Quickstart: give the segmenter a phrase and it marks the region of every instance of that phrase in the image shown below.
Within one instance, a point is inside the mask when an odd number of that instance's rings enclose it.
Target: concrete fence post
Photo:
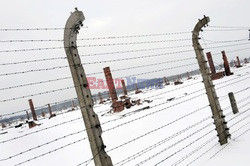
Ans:
[[[233,113],[236,114],[239,112],[236,101],[234,95],[234,94],[235,93],[232,92],[228,93],[231,105]]]
[[[32,99],[27,100],[29,101],[29,105],[30,107],[33,119],[34,120],[38,121],[37,120],[37,117],[35,109],[33,103]]]
[[[78,52],[76,40],[81,26],[82,26],[85,19],[83,12],[77,10],[71,14],[66,23],[64,31],[64,46],[68,61],[75,88],[85,126],[87,133],[91,149],[94,162],[96,166],[113,166],[111,159],[107,154],[105,150],[105,146],[102,138],[102,130],[98,116],[93,109],[94,104],[92,99],[92,95],[89,86],[87,78]],[[84,154],[81,155],[84,157]]]
[[[196,24],[192,33],[192,41],[196,56],[199,66],[206,92],[210,105],[213,116],[214,122],[219,139],[220,144],[222,145],[227,143],[228,141],[227,140],[229,136],[230,138],[229,130],[226,124],[225,117],[223,114],[216,92],[215,87],[210,76],[209,69],[207,65],[207,61],[205,59],[204,53],[202,48],[199,42],[200,37],[199,36],[201,29],[206,26],[210,20],[209,17],[204,16],[203,20],[199,20],[197,24]]]
[[[232,75],[232,72],[231,72],[229,64],[227,58],[225,51],[220,52],[222,53],[224,63],[225,75],[228,76]]]

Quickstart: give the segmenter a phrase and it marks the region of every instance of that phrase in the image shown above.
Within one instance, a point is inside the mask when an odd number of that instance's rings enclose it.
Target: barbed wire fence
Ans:
[[[149,108],[138,111],[123,111],[118,117],[108,118],[111,114],[104,117],[100,124],[103,128],[103,132],[105,136],[115,139],[119,144],[111,144],[112,140],[108,141],[107,152],[112,155],[113,165],[141,165],[148,163],[155,165],[159,165],[168,161],[174,165],[186,164],[190,165],[202,158],[208,156],[212,158],[225,148],[209,153],[217,147],[216,138],[208,103],[203,103],[197,107],[188,107],[188,112],[182,107],[187,107],[189,102],[195,102],[201,99],[206,100],[206,95],[200,78],[194,74],[192,82],[182,77],[183,85],[174,86],[170,79],[170,85],[163,85],[161,89],[156,91],[141,88],[144,93],[135,95],[132,88],[130,94],[132,99],[141,99],[141,101],[153,100],[152,103],[142,102],[143,108]],[[96,78],[96,85],[106,82],[101,69],[110,65],[114,79],[124,79],[133,77],[150,79],[167,77],[177,79],[176,76],[183,75],[183,71],[192,73],[193,70],[198,68],[191,42],[191,31],[183,32],[159,33],[153,34],[112,36],[104,37],[79,38],[79,52],[88,52],[79,56],[84,59],[82,64],[86,70],[87,76]],[[5,59],[0,64],[5,72],[0,73],[0,77],[6,79],[5,86],[0,87],[0,91],[6,95],[1,96],[0,102],[6,107],[15,103],[22,108],[29,98],[38,99],[40,106],[34,109],[47,108],[46,104],[57,105],[77,99],[74,90],[75,86],[71,82],[72,78],[68,72],[69,65],[66,64],[66,58],[62,52],[59,56],[49,55],[45,58],[38,56],[49,53],[41,53],[34,55],[38,52],[58,50],[62,50],[66,47],[49,45],[54,42],[63,42],[63,39],[9,39],[0,41],[3,44],[38,43],[49,43],[48,47],[20,49],[10,49],[0,50],[0,57],[10,54],[10,60]],[[58,137],[52,137],[50,141],[44,142],[8,155],[1,155],[0,163],[8,162],[15,163],[14,165],[22,165],[39,159],[80,143],[87,144],[86,130],[83,126],[80,130],[67,133]],[[250,87],[241,87],[234,93],[239,99],[237,103],[240,110],[239,114],[233,115],[226,95],[220,97],[227,118],[233,139],[237,139],[249,131],[248,123],[249,111],[249,97],[239,95],[248,92]],[[243,52],[250,49],[246,38],[227,40],[213,40],[204,38],[205,51],[213,50],[217,51],[214,55],[219,55],[218,49],[230,48],[227,53]],[[0,141],[0,146],[22,141],[35,135],[60,127],[64,128],[68,125],[78,121],[82,123],[82,118],[78,115],[63,121],[16,136],[11,137]],[[250,76],[248,72],[243,72],[250,67],[246,66],[244,68],[235,70],[242,75],[229,77],[215,85],[217,91],[224,90],[229,86],[236,86],[245,81],[249,81]],[[246,31],[249,27],[230,27],[210,26],[204,33],[235,31]],[[17,31],[43,31],[64,30],[64,28],[28,28],[26,29],[0,29],[1,33]],[[15,159],[40,149],[65,140],[67,141],[59,146],[55,146],[50,150],[46,150],[41,153],[36,153],[17,162]],[[8,111],[0,116],[2,120],[22,114],[31,109],[21,109],[15,108],[19,111]],[[100,105],[96,103],[95,107],[99,115],[105,112],[110,112],[110,102]],[[125,128],[133,126],[135,134],[123,139],[124,134],[120,134]],[[77,165],[90,165],[96,156],[84,159]],[[138,125],[149,121],[154,124],[146,130]],[[165,121],[158,122],[167,110],[171,118],[165,117]],[[130,149],[138,144],[138,149],[129,152],[125,149]],[[15,127],[11,125],[5,129],[1,129],[1,133]],[[60,95],[64,96],[57,102],[55,95]],[[97,93],[103,89],[93,89],[91,93]],[[22,79],[11,84],[14,77]],[[68,142],[68,138],[72,138],[78,135],[77,139]],[[72,112],[65,111],[63,115],[70,116]],[[52,72],[60,73],[55,76],[51,77]],[[118,157],[123,151],[125,156]],[[22,65],[26,65],[32,69],[28,69]],[[103,97],[108,98],[107,92]],[[172,130],[173,126],[180,126]],[[90,52],[97,49],[97,52]],[[44,66],[47,62],[49,66]],[[40,79],[40,75],[45,76]],[[26,82],[26,78],[31,81]],[[204,113],[205,109],[209,113]],[[199,115],[200,119],[195,118]],[[119,134],[123,137],[118,138]]]

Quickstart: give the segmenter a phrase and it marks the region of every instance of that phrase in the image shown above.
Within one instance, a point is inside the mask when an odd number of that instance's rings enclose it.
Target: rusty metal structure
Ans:
[[[38,125],[39,125],[41,124],[37,124],[33,121],[29,121],[27,122],[30,129],[31,128],[32,128]]]
[[[2,124],[2,128],[6,128],[6,126],[3,122]]]
[[[210,69],[211,73],[211,78],[212,80],[216,80],[221,78],[224,77],[224,72],[220,72],[216,73],[216,71],[212,57],[212,56],[211,52],[208,52],[206,53]]]
[[[170,85],[169,81],[165,76],[164,79],[165,85]]]
[[[103,104],[104,102],[104,101],[100,92],[98,93],[99,97],[99,102],[100,100],[99,104]]]
[[[222,53],[224,63],[223,63],[225,71],[225,75],[228,76],[232,75],[234,73],[231,72],[229,64],[227,58],[225,51],[220,52]]]
[[[29,101],[29,104],[33,118],[33,120],[36,120],[37,122],[37,118],[36,111],[35,111],[32,99],[27,100]]]
[[[216,71],[212,57],[211,52],[208,52],[206,53],[209,65],[211,73],[214,74],[216,73]]]
[[[234,60],[234,66],[236,67],[237,66],[237,62]]]
[[[238,68],[242,67],[239,57],[237,55],[236,59],[237,57],[237,63],[236,68]]]
[[[135,84],[135,94],[138,94],[142,92],[142,91],[138,89],[138,86],[136,82]]]
[[[42,117],[45,118],[46,114],[45,112],[42,112]]]
[[[245,64],[249,63],[247,58],[245,58],[244,61]]]
[[[54,113],[52,113],[52,110],[50,104],[48,104],[48,111],[50,115],[49,118],[50,120],[53,116],[54,117],[57,115]]]
[[[130,98],[126,97],[128,98],[125,98],[123,102],[125,107],[126,107],[126,109],[132,108],[130,107],[134,105],[132,104]]]
[[[219,73],[215,73],[211,75],[211,79],[214,80],[216,80],[224,77],[225,73],[224,75],[224,72],[217,72]]]
[[[125,82],[122,78],[121,82],[124,95],[120,96],[119,98],[122,100],[124,100],[128,98],[127,95],[128,95],[126,85],[125,86]]]
[[[118,99],[116,91],[113,80],[111,72],[109,67],[105,67],[107,68],[103,68],[105,76],[109,91],[110,96],[113,103],[117,101]]]
[[[127,94],[127,89],[125,83],[124,79],[123,81],[122,79],[121,82],[123,88],[124,96],[128,95]]]
[[[112,102],[112,106],[114,110],[114,112],[119,112],[125,109],[124,108],[124,107],[122,102],[120,101],[118,101],[118,99],[115,87],[112,76],[111,72],[109,67],[104,67],[106,68],[103,68],[106,80],[108,86],[109,92]]]
[[[174,82],[174,85],[179,85],[184,83],[181,81],[181,77],[180,74]]]
[[[122,101],[125,108],[128,109],[132,107],[133,106],[131,102],[129,97],[126,95],[128,95],[127,90],[125,83],[124,79],[123,81],[122,79],[121,82],[124,94],[123,96],[120,96],[120,98]]]

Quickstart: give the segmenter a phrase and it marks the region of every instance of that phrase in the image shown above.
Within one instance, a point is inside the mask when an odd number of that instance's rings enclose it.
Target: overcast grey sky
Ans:
[[[234,26],[249,26],[250,5],[250,1],[244,0],[202,0],[136,0],[107,0],[103,1],[93,0],[18,0],[0,0],[0,28],[44,28],[56,27],[63,28],[71,12],[75,7],[84,12],[85,17],[84,26],[89,27],[81,30],[78,38],[130,35],[191,31],[199,18],[202,18],[204,14],[210,17],[211,20],[210,25]],[[0,77],[0,87],[2,88],[40,81],[70,76],[69,68],[44,72],[38,72]],[[86,73],[101,72],[103,67],[110,66],[111,70],[178,59],[195,56],[193,52],[183,54],[165,57],[164,56],[139,60],[85,66]],[[68,79],[51,83],[31,86],[0,91],[0,100],[2,100],[72,86],[72,80]],[[16,62],[21,61],[65,56],[64,49],[59,50],[35,51],[12,53],[0,53],[0,63]],[[139,49],[164,47],[191,44],[191,40],[184,42],[180,42],[153,44],[136,45],[109,47],[100,47],[82,48],[78,50],[81,55],[92,53],[98,53]],[[63,31],[30,31],[4,32],[0,31],[1,40],[30,39],[62,39],[63,35]],[[6,66],[0,66],[0,74],[13,72],[67,65],[67,60],[52,61]],[[147,38],[140,38],[109,40],[79,41],[77,45],[111,43],[178,39],[182,39],[191,38],[191,33],[189,34],[175,35]],[[33,97],[35,107],[47,104],[76,97],[74,89]],[[192,47],[185,48],[142,52],[130,54],[118,54],[106,56],[95,56],[82,58],[82,63],[104,60],[155,54],[191,49]],[[33,43],[0,43],[0,50],[8,50],[30,48],[38,48],[63,46],[63,42],[37,42]],[[248,30],[242,31],[214,32],[207,32],[203,34],[204,39],[217,40],[234,40],[248,37]],[[0,103],[0,114],[9,113],[28,108],[28,99],[31,97],[25,97],[24,99]],[[116,78],[133,74],[182,65],[194,62],[196,61],[190,61],[138,69],[113,73],[113,77]],[[198,67],[193,66],[184,68],[140,76],[140,78],[150,78],[168,76],[182,72],[189,71]],[[243,46],[222,48],[210,50],[205,50],[214,53],[218,53],[223,49],[227,51],[242,48],[247,48],[248,44]],[[249,57],[248,51],[227,54],[230,60],[238,55],[241,57]],[[221,55],[216,55],[213,60],[218,63],[221,63]],[[95,75],[99,78],[103,78],[103,75]],[[97,90],[92,93],[99,92]]]

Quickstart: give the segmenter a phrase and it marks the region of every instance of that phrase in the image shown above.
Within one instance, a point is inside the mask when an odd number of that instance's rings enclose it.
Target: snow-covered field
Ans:
[[[250,70],[249,64],[240,69],[232,68],[234,75],[218,80],[214,81],[222,108],[226,117],[232,138],[227,145],[219,146],[217,133],[214,129],[213,121],[202,81],[200,76],[195,76],[190,80],[185,80],[183,84],[175,86],[173,85],[165,86],[161,89],[143,90],[143,94],[130,94],[131,99],[153,100],[151,103],[145,102],[141,105],[135,106],[120,113],[102,115],[110,108],[110,103],[103,105],[95,105],[94,109],[98,115],[102,124],[103,134],[103,139],[106,146],[106,150],[112,159],[113,165],[126,165],[130,166],[135,165],[161,165],[165,166],[172,165],[222,165],[233,166],[235,165],[246,166],[250,164],[250,140],[249,124],[250,108],[249,102]],[[6,134],[0,134],[0,166],[7,166],[19,165],[30,166],[76,166],[80,164],[85,165],[94,165],[91,153],[80,110],[66,113],[51,119],[47,119],[39,120],[40,126],[30,129],[26,125],[21,128],[13,128],[1,131],[0,133],[9,132]],[[234,91],[240,113],[233,115],[227,94]],[[141,111],[135,111],[148,106],[151,108]]]

